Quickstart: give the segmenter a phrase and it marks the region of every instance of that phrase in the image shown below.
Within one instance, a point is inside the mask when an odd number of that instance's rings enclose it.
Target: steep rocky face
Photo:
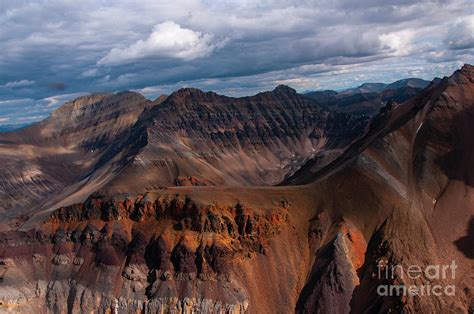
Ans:
[[[3,166],[0,170],[0,215],[12,216],[39,209],[42,202],[52,195],[57,195],[66,187],[85,178],[93,168],[96,161],[113,142],[122,136],[136,121],[143,110],[153,104],[138,93],[124,92],[116,94],[97,94],[81,97],[64,105],[53,112],[49,118],[39,123],[15,132],[5,133],[0,133],[0,162]]]
[[[4,270],[0,284],[0,308],[24,312],[32,312],[40,309],[56,313],[94,311],[143,312],[147,313],[166,312],[243,313],[249,311],[267,312],[274,308],[276,302],[269,297],[275,294],[274,283],[285,288],[276,293],[279,297],[278,307],[285,312],[292,311],[297,292],[304,279],[304,272],[298,268],[305,257],[304,233],[297,232],[289,213],[293,204],[302,210],[308,203],[307,197],[300,197],[299,193],[284,191],[275,195],[270,191],[259,191],[261,201],[256,195],[240,196],[237,190],[222,189],[212,205],[207,202],[209,194],[215,194],[215,188],[202,188],[205,190],[189,190],[185,193],[176,194],[179,190],[163,190],[131,198],[118,197],[111,199],[96,195],[89,198],[86,202],[57,209],[36,230],[4,232],[0,239],[0,254]],[[280,266],[267,269],[269,263]]]
[[[337,186],[338,197],[334,199],[323,197],[324,209],[336,217],[351,221],[364,234],[368,244],[363,265],[358,272],[361,283],[354,290],[350,303],[351,310],[357,313],[362,311],[379,312],[396,311],[417,312],[468,312],[472,310],[473,291],[472,266],[472,248],[465,245],[467,239],[472,238],[471,224],[474,211],[471,175],[473,170],[472,163],[464,159],[472,153],[472,145],[467,144],[472,133],[474,94],[474,67],[466,65],[450,77],[434,83],[425,91],[409,102],[388,111],[374,120],[368,135],[355,143],[337,160],[322,170],[311,172],[311,163],[288,181],[293,183],[314,182],[316,192],[326,196]],[[443,267],[453,263],[457,268],[447,276],[431,276],[425,273],[414,278],[407,275],[407,269],[417,266],[421,269]],[[381,285],[389,287],[403,285],[407,287],[414,286],[425,290],[423,295],[400,294],[382,295],[377,290]],[[427,295],[427,288],[439,285],[443,288],[454,285],[456,296],[444,292]],[[392,276],[380,278],[380,260],[387,269],[403,269]]]
[[[362,265],[364,261],[364,255],[367,245],[363,235],[351,223],[344,221],[332,223],[326,212],[321,212],[311,220],[309,229],[310,249],[314,254],[313,264],[309,270],[309,274],[306,282],[300,293],[296,306],[296,311],[306,313],[317,311],[325,313],[334,311],[338,313],[350,313],[350,302],[354,289],[359,283],[357,271]]]
[[[324,150],[339,150],[364,133],[367,118],[332,112],[321,108],[317,103],[299,94],[285,86],[279,86],[274,91],[261,93],[251,97],[233,98],[218,95],[211,92],[206,93],[195,89],[182,89],[172,94],[160,105],[153,108],[134,128],[131,135],[118,151],[113,151],[107,158],[116,158],[118,163],[126,164],[120,175],[107,185],[107,190],[115,192],[133,191],[137,192],[162,186],[172,186],[182,177],[193,176],[198,181],[206,182],[213,185],[269,185],[278,183],[286,176],[294,171],[308,159]],[[132,153],[122,154],[124,150]]]

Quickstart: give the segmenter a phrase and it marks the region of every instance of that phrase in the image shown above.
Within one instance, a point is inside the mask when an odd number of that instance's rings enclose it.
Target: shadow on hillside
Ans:
[[[467,235],[462,237],[455,241],[453,242],[456,246],[465,256],[469,258],[474,259],[474,216],[472,216],[470,220]]]

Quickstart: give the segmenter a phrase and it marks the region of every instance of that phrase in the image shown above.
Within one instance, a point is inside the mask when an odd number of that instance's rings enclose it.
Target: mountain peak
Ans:
[[[470,64],[467,63],[463,65],[461,69],[463,71],[469,71],[473,72],[474,70],[474,66]]]
[[[295,94],[297,93],[296,90],[286,85],[282,84],[280,84],[272,91],[274,92],[288,94]]]
[[[109,106],[114,106],[118,103],[142,103],[146,102],[146,98],[142,95],[136,92],[128,91],[122,91],[114,94],[110,93],[95,93],[78,97],[65,103],[51,113],[50,118],[59,118],[63,117],[68,119],[79,116],[81,112],[84,113],[87,109],[92,116],[95,110]],[[123,106],[124,110],[127,106]]]
[[[113,95],[106,93],[94,93],[91,94],[80,96],[70,101],[66,102],[51,113],[51,117],[58,117],[64,115],[70,115],[72,111],[85,107],[98,102],[108,96]]]
[[[462,67],[459,71],[463,74],[467,76],[472,77],[474,74],[474,66],[466,63]]]
[[[180,102],[184,100],[199,100],[207,102],[211,102],[217,98],[218,97],[222,97],[214,92],[206,92],[199,89],[190,87],[185,87],[187,88],[182,88],[172,93],[167,99],[176,101]]]
[[[418,78],[405,78],[407,79],[402,79],[389,84],[383,89],[386,90],[390,90],[402,88],[406,88],[408,87],[422,89],[427,87],[430,83],[430,81],[428,81]]]
[[[197,88],[191,87],[183,87],[174,92],[173,94],[201,94],[205,93],[205,92]]]

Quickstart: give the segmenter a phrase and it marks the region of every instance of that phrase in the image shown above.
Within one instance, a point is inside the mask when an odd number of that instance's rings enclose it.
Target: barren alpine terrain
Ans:
[[[64,104],[39,123],[0,135],[0,312],[25,313],[465,313],[474,312],[474,67],[467,64],[451,75],[431,82],[407,80],[392,87],[366,86],[376,90],[339,92],[336,97],[355,110],[337,110],[337,103],[323,103],[321,94],[303,95],[284,85],[252,96],[237,98],[187,87],[152,101],[133,91],[85,95]],[[391,293],[380,288],[397,286],[427,289],[416,293]],[[371,105],[361,105],[359,96],[351,100],[347,95],[365,95],[372,100]],[[437,265],[447,276],[434,274]]]

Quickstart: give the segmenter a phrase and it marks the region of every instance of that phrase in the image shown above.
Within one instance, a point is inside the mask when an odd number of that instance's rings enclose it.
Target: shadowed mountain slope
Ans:
[[[367,241],[364,264],[357,272],[359,283],[349,300],[352,311],[386,312],[390,310],[424,312],[465,312],[473,310],[473,278],[468,274],[473,271],[472,251],[459,243],[464,243],[471,234],[470,222],[474,214],[474,192],[472,183],[473,165],[470,158],[472,151],[471,135],[474,131],[474,67],[467,65],[455,72],[451,77],[435,82],[413,99],[384,113],[373,120],[368,135],[353,143],[339,158],[322,169],[313,171],[311,161],[286,181],[293,184],[310,183],[315,186],[315,193],[321,196],[321,214],[326,213],[336,220],[350,221],[364,234]],[[388,266],[399,265],[406,271],[411,264],[424,268],[430,265],[449,265],[454,261],[458,271],[450,278],[428,278],[424,275],[414,281],[405,274],[397,274],[392,278],[373,278],[378,271],[377,264],[381,258],[386,259]],[[435,296],[381,296],[376,293],[378,285],[430,285],[455,286],[456,298],[445,294]],[[302,295],[298,303],[301,310],[312,308],[315,297],[321,295],[316,289],[311,294]]]
[[[125,134],[136,121],[143,110],[154,104],[137,93],[126,92],[115,94],[96,94],[80,97],[63,105],[52,113],[49,118],[37,124],[10,133],[0,133],[0,162],[3,166],[0,170],[0,215],[18,215],[26,210],[35,208],[51,195],[59,194],[64,188],[84,178],[93,169],[95,162],[107,148],[116,140]]]
[[[331,112],[322,108],[315,102],[299,94],[285,86],[279,86],[274,91],[261,93],[251,97],[233,98],[193,89],[183,89],[174,93],[160,105],[155,107],[135,125],[128,139],[120,144],[118,149],[110,152],[106,158],[121,156],[117,162],[126,164],[123,170],[107,187],[111,192],[137,191],[164,186],[178,185],[182,183],[204,185],[270,185],[278,183],[287,175],[298,169],[306,160],[323,151],[337,151],[345,147],[354,139],[362,135],[366,125],[366,118]],[[131,155],[120,155],[123,150],[135,152]]]

